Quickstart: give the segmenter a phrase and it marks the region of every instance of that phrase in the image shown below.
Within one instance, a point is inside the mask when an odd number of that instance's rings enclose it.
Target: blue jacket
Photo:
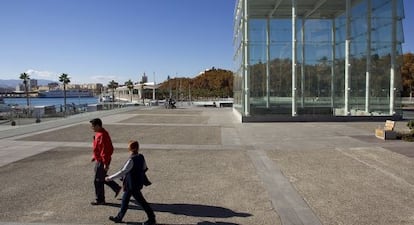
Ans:
[[[147,169],[144,156],[141,154],[137,154],[139,155],[134,155],[130,158],[133,162],[133,166],[131,170],[125,175],[123,182],[123,184],[125,191],[140,190],[143,188],[143,185],[150,185],[151,183],[148,179],[145,173],[149,169]]]

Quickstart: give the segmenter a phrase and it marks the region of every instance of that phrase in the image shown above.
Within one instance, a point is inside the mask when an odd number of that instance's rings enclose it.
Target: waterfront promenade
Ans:
[[[120,200],[113,198],[113,193],[106,187],[106,199],[109,204],[104,206],[92,206],[88,203],[94,199],[93,186],[93,165],[90,161],[92,133],[88,120],[95,117],[102,118],[105,128],[110,132],[115,148],[110,173],[119,169],[128,157],[127,144],[128,139],[138,139],[149,168],[148,175],[153,184],[142,191],[154,209],[159,224],[224,225],[289,225],[294,224],[327,225],[335,224],[350,225],[381,225],[414,224],[414,144],[397,140],[383,141],[374,137],[374,129],[384,122],[278,123],[239,123],[230,108],[200,108],[194,107],[171,109],[147,107],[127,107],[111,111],[100,111],[76,115],[63,119],[44,121],[38,124],[24,124],[13,127],[5,125],[0,125],[0,225],[76,224],[114,224],[107,218],[118,211]],[[144,212],[131,202],[131,208],[124,219],[129,224],[138,224],[146,220]],[[397,129],[405,129],[406,121],[397,122]]]

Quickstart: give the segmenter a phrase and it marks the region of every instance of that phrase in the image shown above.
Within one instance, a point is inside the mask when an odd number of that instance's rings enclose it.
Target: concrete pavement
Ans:
[[[271,225],[310,224],[414,224],[414,178],[413,143],[399,141],[383,141],[375,138],[373,130],[384,123],[376,122],[314,123],[261,123],[239,124],[230,108],[181,108],[170,110],[158,108],[131,107],[115,111],[99,112],[36,124],[0,129],[0,225],[31,224],[112,224],[107,217],[115,214],[120,206],[120,199],[114,199],[110,189],[106,188],[108,206],[92,206],[88,203],[93,200],[93,164],[89,162],[92,132],[88,122],[91,118],[101,117],[113,140],[116,149],[111,166],[110,173],[120,168],[128,156],[126,148],[128,139],[138,139],[149,166],[148,174],[153,184],[143,190],[145,196],[152,204],[160,224],[267,224]],[[132,224],[146,220],[145,214],[139,207],[132,204],[124,220]],[[406,130],[405,122],[397,122],[397,129]]]

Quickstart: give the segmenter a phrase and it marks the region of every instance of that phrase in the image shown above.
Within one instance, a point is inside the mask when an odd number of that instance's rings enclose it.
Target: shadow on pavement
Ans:
[[[157,223],[157,225],[240,225],[235,223],[219,222],[214,222],[204,221],[196,224],[175,224]],[[143,222],[126,222],[123,224],[130,225],[143,225]]]
[[[205,221],[197,223],[197,225],[239,225],[235,223],[219,222],[212,222]]]
[[[233,210],[222,207],[194,204],[172,204],[152,203],[151,205],[154,210],[160,212],[167,212],[178,215],[182,215],[198,217],[209,217],[220,218],[241,217],[247,217],[252,216],[251,214],[234,212]]]
[[[164,212],[171,213],[177,215],[183,215],[197,217],[205,217],[220,218],[243,217],[248,217],[253,215],[246,213],[240,213],[223,207],[203,205],[197,204],[187,204],[179,203],[173,204],[151,203],[150,204],[152,208],[155,212]],[[203,225],[214,224],[233,225],[233,223],[217,223],[203,222],[197,224]],[[130,205],[128,209],[137,210],[143,210],[139,205]],[[106,203],[107,206],[117,207],[119,208],[121,204],[115,203]],[[134,200],[130,201],[137,204]]]
[[[157,225],[240,225],[235,223],[219,222],[214,222],[204,221],[196,224],[175,224],[157,223]],[[123,224],[130,225],[143,225],[143,222],[126,222]]]

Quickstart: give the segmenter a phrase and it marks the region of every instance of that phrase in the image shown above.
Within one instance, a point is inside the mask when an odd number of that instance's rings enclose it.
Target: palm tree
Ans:
[[[129,90],[129,93],[131,97],[131,103],[132,101],[132,94],[134,93],[132,93],[134,86],[133,82],[132,82],[130,78],[129,80],[125,82],[125,84]]]
[[[108,88],[112,89],[112,102],[116,101],[115,100],[115,91],[118,86],[118,83],[113,80],[109,82],[108,87]]]
[[[66,115],[67,108],[66,103],[66,85],[70,83],[70,78],[69,80],[68,74],[62,73],[59,77],[59,81],[63,83],[64,91],[64,115]]]
[[[24,80],[23,81],[24,86],[25,88],[25,92],[27,103],[27,107],[29,107],[29,102],[28,87],[28,81],[30,80],[30,76],[26,73],[22,73],[21,75],[20,73],[20,79]]]

